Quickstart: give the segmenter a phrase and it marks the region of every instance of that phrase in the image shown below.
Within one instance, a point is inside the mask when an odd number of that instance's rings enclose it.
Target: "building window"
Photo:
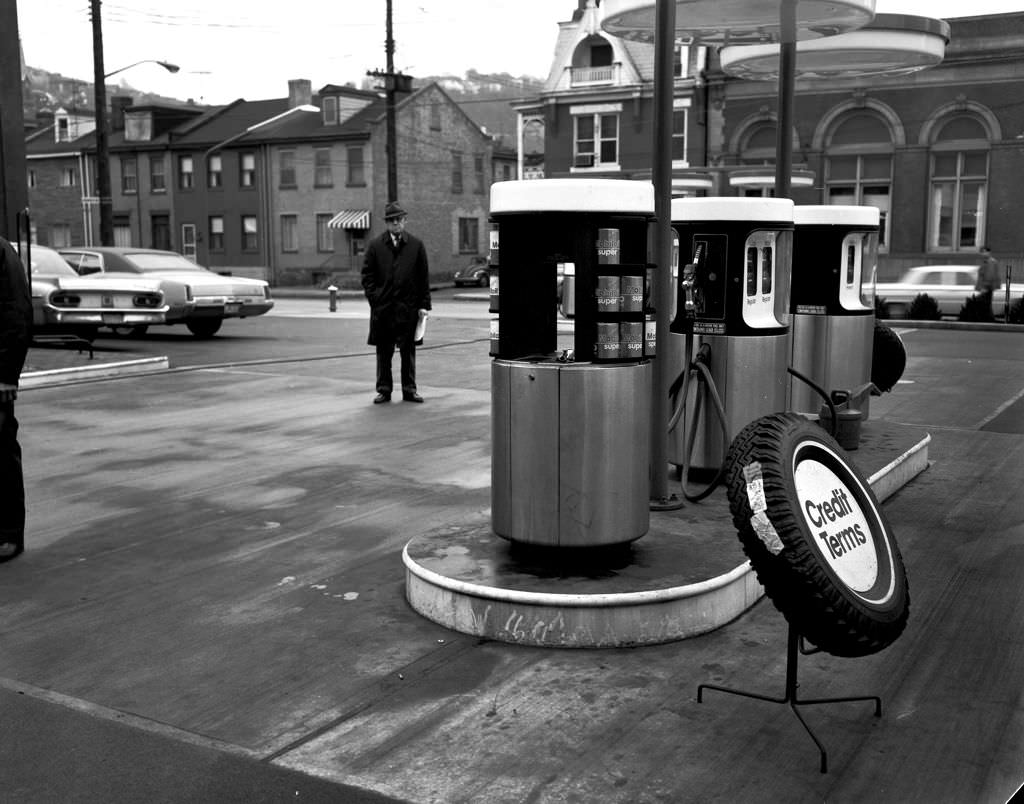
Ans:
[[[479,220],[476,218],[467,218],[463,217],[458,219],[458,235],[459,239],[458,248],[460,254],[476,254],[479,250]]]
[[[507,164],[502,166],[502,179],[506,181],[513,179],[513,173],[512,166]]]
[[[258,250],[258,225],[257,216],[246,216],[241,217],[242,237],[242,251],[249,252],[254,252]]]
[[[292,214],[285,214],[280,216],[281,232],[281,246],[283,252],[297,252],[299,249],[298,236],[298,219],[296,215]]]
[[[64,223],[56,223],[51,226],[50,235],[50,246],[53,248],[66,248],[72,246],[71,237],[71,225]]]
[[[239,173],[240,186],[244,188],[251,188],[255,186],[255,153],[242,153],[239,157],[239,164],[240,168]]]
[[[580,168],[618,166],[618,135],[619,113],[598,111],[592,113],[585,111],[574,114],[574,158],[573,167]]]
[[[351,147],[347,149],[347,167],[348,165],[346,185],[350,186],[365,186],[364,151],[362,147]]]
[[[152,154],[149,159],[150,173],[150,188],[152,193],[165,193],[167,188],[166,184],[165,165],[165,161],[163,155]]]
[[[74,168],[62,168],[60,173],[59,182],[59,187],[75,187],[77,183],[77,175]]]
[[[688,111],[690,103],[689,99],[674,99],[673,104],[671,153],[673,167],[688,167],[687,146]]]
[[[280,175],[279,177],[280,187],[285,188],[294,188],[296,185],[295,154],[295,150],[281,150],[279,153],[279,167]]]
[[[178,161],[178,185],[180,189],[192,189],[194,185],[194,179],[193,158],[190,156],[179,156]]]
[[[30,169],[27,173],[27,184],[29,188],[35,188],[37,185],[37,174],[35,170]]]
[[[452,158],[451,192],[455,194],[461,194],[463,190],[462,153],[459,151],[452,151]]]
[[[318,213],[315,219],[317,248],[318,252],[325,253],[329,253],[334,251],[334,244],[333,231],[327,226],[332,217],[331,214]]]
[[[430,119],[429,126],[432,131],[441,131],[442,127],[441,112],[441,106],[440,102],[435,102],[430,104]]]
[[[963,115],[952,118],[939,129],[932,146],[929,215],[929,248],[938,251],[976,250],[985,244],[985,218],[987,210],[988,161],[988,135],[983,125],[973,117]]]
[[[209,242],[208,246],[210,251],[222,252],[224,249],[224,220],[222,216],[211,216],[209,219]]]
[[[213,155],[209,157],[207,165],[207,186],[210,188],[219,188],[223,186],[223,170],[222,157],[219,155]]]
[[[69,122],[67,117],[59,117],[57,120],[57,142],[66,142],[70,140],[69,131]]]
[[[673,78],[686,78],[689,74],[689,62],[690,48],[688,44],[684,44],[676,43],[674,48],[673,69]]]
[[[138,190],[138,183],[137,160],[134,156],[121,157],[121,190],[123,194],[136,194]]]
[[[474,192],[478,194],[484,193],[485,175],[484,166],[485,162],[483,154],[474,154]]]
[[[328,148],[318,148],[314,150],[314,186],[323,188],[334,187],[331,157],[331,150]]]
[[[324,125],[335,125],[338,121],[338,97],[329,96],[322,99],[322,112]]]
[[[114,241],[113,245],[117,247],[133,247],[131,222],[130,217],[126,215],[115,215],[113,218],[113,233]]]
[[[843,117],[831,133],[827,146],[826,181],[827,204],[876,206],[880,213],[879,250],[886,250],[889,242],[889,217],[892,176],[892,136],[887,124],[878,116],[869,112],[856,112]]]
[[[361,257],[365,252],[365,237],[361,234],[353,232],[350,234],[351,240],[351,253],[353,257]]]

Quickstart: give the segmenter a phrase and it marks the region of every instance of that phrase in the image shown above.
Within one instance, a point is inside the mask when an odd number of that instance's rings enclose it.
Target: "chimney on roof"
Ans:
[[[110,114],[110,127],[112,131],[119,131],[124,129],[125,125],[125,110],[133,105],[133,97],[125,95],[118,95],[111,97],[110,102],[111,109]]]
[[[312,102],[312,91],[311,80],[307,79],[293,79],[288,81],[289,91],[288,103],[289,109],[304,105],[310,105]]]

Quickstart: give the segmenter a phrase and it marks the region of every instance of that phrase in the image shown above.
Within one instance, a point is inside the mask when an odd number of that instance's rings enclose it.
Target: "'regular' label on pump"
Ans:
[[[811,532],[813,544],[842,582],[854,591],[863,593],[873,589],[878,577],[878,557],[870,526],[854,495],[832,469],[815,460],[804,460],[795,468],[794,477],[802,514]]]

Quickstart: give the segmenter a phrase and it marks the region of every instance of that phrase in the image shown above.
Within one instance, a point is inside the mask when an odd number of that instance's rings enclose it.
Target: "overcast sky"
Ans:
[[[111,79],[170,97],[220,105],[240,97],[252,100],[286,96],[288,79],[309,78],[315,90],[327,83],[361,82],[368,70],[385,69],[385,0],[174,0],[104,0],[102,7],[104,67],[108,73],[143,59],[158,59],[180,65],[181,71],[173,76],[155,64],[141,64]],[[571,18],[576,0],[394,0],[395,68],[415,76],[446,74],[462,75],[469,69],[545,78],[551,64],[558,22]],[[92,35],[88,0],[17,0],[20,36],[27,65],[91,82],[93,74]],[[1024,10],[1024,0],[876,0],[876,12],[950,17]]]

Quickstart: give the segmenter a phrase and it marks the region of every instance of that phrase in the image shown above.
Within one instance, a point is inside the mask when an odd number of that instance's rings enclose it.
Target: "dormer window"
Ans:
[[[610,42],[602,37],[595,34],[581,41],[573,53],[571,69],[572,86],[591,84],[609,84],[614,83],[617,77],[617,70],[618,66],[615,62],[614,50]]]
[[[69,122],[67,116],[63,116],[56,119],[56,138],[58,142],[65,142],[69,141]]]

